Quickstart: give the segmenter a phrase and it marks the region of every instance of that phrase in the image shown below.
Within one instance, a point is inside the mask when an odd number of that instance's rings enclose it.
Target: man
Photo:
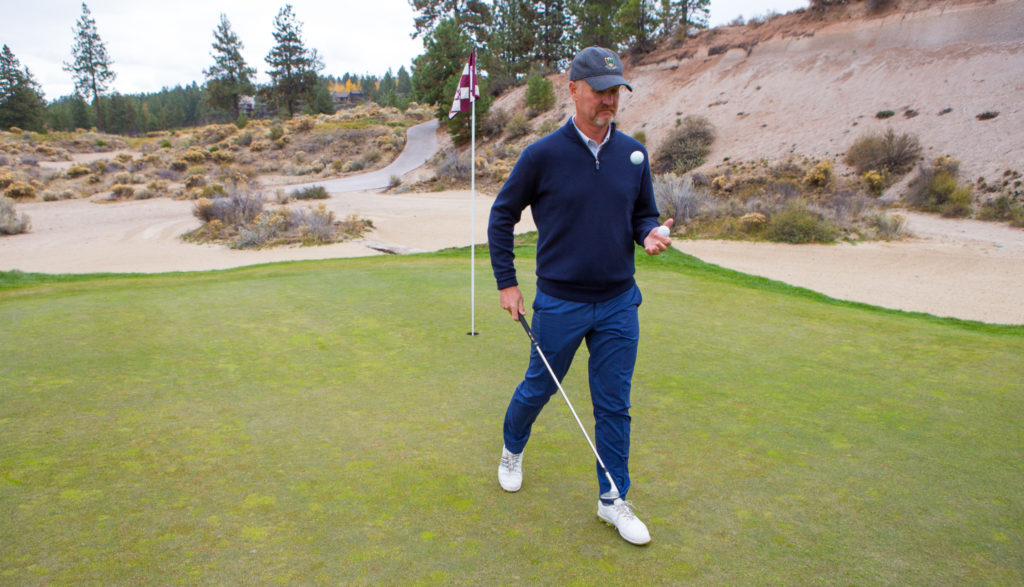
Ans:
[[[590,353],[589,378],[595,421],[596,448],[621,494],[617,500],[599,498],[597,517],[616,527],[623,539],[640,546],[650,541],[649,531],[625,499],[630,486],[628,463],[630,432],[630,389],[639,336],[637,310],[642,298],[634,280],[634,243],[641,245],[649,255],[661,254],[672,242],[658,232],[658,217],[647,154],[642,144],[615,129],[620,87],[629,89],[619,57],[607,48],[589,47],[580,52],[571,63],[569,88],[576,114],[561,128],[525,149],[492,206],[488,230],[492,266],[497,282],[501,307],[516,320],[526,312],[514,265],[513,228],[529,205],[538,231],[537,258],[537,293],[533,303],[532,330],[560,381],[564,377],[581,342],[585,340]],[[499,467],[499,482],[505,491],[519,491],[522,481],[522,456],[534,421],[557,387],[534,349],[523,381],[517,386],[506,412],[503,430],[504,445]],[[599,496],[606,495],[611,486],[598,467]]]

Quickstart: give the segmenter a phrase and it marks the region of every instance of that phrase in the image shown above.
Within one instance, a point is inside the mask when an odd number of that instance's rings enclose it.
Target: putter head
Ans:
[[[620,495],[617,489],[614,488],[600,495],[600,499],[605,500],[613,501],[617,499],[620,499]]]

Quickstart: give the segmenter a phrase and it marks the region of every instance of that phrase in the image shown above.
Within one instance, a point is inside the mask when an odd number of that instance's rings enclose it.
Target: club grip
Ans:
[[[523,327],[527,335],[530,339],[535,346],[537,342],[534,336],[526,318],[525,314],[519,314],[519,321]]]

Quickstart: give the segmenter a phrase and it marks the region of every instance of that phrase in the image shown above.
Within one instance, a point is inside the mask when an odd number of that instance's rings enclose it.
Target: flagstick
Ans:
[[[475,113],[475,96],[472,85],[475,80],[472,80],[471,84],[470,95],[472,111],[471,114],[471,236],[470,240],[471,260],[471,329],[468,335],[475,336],[479,334],[475,329],[475,122],[476,118]]]

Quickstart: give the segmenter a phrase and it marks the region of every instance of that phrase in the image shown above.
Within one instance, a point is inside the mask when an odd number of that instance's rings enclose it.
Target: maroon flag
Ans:
[[[453,118],[461,112],[470,112],[472,108],[472,104],[480,97],[477,77],[476,64],[476,52],[474,48],[464,68],[457,91],[455,95],[451,109],[449,113],[449,119]]]

